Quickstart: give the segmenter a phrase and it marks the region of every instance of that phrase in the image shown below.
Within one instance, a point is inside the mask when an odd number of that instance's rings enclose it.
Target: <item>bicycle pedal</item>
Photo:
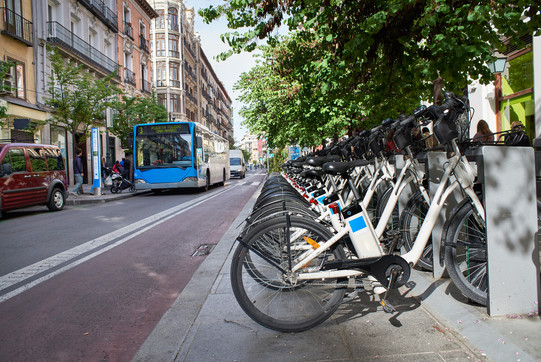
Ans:
[[[393,313],[397,312],[396,310],[387,300],[383,299],[380,302],[381,306],[382,304],[383,310],[387,313]]]

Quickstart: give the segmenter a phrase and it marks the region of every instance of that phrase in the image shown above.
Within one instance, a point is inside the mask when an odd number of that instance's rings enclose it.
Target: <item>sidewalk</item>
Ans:
[[[468,305],[447,280],[435,280],[427,273],[413,271],[410,283],[394,294],[390,300],[399,312],[394,315],[384,313],[375,296],[366,294],[340,307],[332,317],[321,325],[303,333],[285,334],[266,329],[254,322],[241,310],[232,293],[229,276],[230,254],[239,231],[237,227],[249,213],[257,195],[256,193],[211,253],[201,265],[174,304],[161,320],[132,361],[281,361],[399,361],[541,361],[541,324],[538,316],[526,316],[510,318],[494,318],[487,316],[485,308]]]
[[[147,190],[137,191],[134,193],[130,193],[127,188],[120,193],[114,194],[110,192],[110,187],[102,188],[103,194],[97,195],[89,194],[92,186],[89,184],[82,184],[83,192],[82,194],[78,196],[70,193],[65,203],[67,205],[74,205],[109,202],[112,201],[126,198],[141,194],[147,193],[152,191]],[[71,190],[74,186],[70,186],[69,189]]]

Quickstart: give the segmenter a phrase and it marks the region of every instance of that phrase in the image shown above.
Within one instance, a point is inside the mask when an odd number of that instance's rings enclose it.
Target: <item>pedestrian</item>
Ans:
[[[494,136],[487,123],[485,120],[482,119],[478,122],[477,127],[477,133],[473,136],[473,141],[477,141],[485,143],[493,143],[494,139]]]
[[[389,130],[386,136],[385,141],[384,150],[392,154],[396,154],[400,153],[400,151],[396,145],[396,144],[394,140],[395,130],[391,129],[392,130]]]
[[[434,135],[430,133],[430,131],[428,127],[423,127],[422,132],[423,136],[425,140],[426,148],[428,149],[432,149],[438,146],[439,143]]]
[[[522,123],[519,121],[514,121],[511,126],[510,133],[505,136],[505,144],[511,146],[530,146],[529,136],[524,132]]]
[[[75,180],[75,184],[74,188],[71,192],[72,195],[79,195],[83,193],[82,190],[83,178],[84,174],[83,165],[81,157],[83,152],[79,149],[77,149],[75,153],[75,156],[73,162],[73,169]]]
[[[121,174],[121,173],[123,169],[119,161],[117,160],[116,160],[113,166],[113,168],[112,168],[115,173]]]

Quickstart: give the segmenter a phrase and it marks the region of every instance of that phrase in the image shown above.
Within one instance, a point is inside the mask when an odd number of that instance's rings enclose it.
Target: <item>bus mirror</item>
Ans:
[[[197,136],[196,139],[196,148],[203,148],[203,141],[201,136]]]

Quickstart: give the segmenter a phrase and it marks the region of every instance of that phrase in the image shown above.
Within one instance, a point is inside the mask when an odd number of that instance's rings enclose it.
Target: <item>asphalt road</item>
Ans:
[[[197,251],[211,250],[224,234],[264,177],[253,172],[243,180],[231,180],[223,187],[214,187],[206,193],[195,191],[165,192],[159,195],[147,194],[108,203],[66,207],[62,212],[52,213],[42,208],[33,208],[13,212],[0,220],[0,361],[129,361],[190,280],[193,273],[204,259],[206,255],[193,255]]]

